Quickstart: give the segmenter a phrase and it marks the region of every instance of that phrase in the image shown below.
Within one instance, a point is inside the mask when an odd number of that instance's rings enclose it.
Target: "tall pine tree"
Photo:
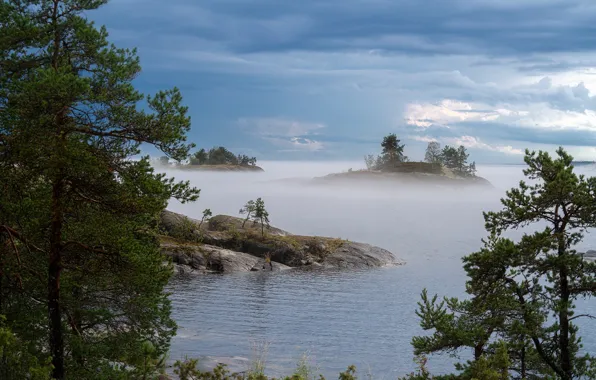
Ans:
[[[153,172],[146,157],[136,160],[142,144],[153,145],[175,160],[184,160],[192,146],[184,141],[191,124],[178,89],[162,91],[151,97],[145,97],[133,88],[132,82],[141,70],[135,50],[119,49],[108,43],[106,28],[96,28],[83,14],[105,4],[106,0],[14,0],[0,2],[0,174],[3,179],[0,196],[0,314],[6,315],[6,323],[15,335],[29,342],[28,349],[42,360],[48,346],[55,379],[87,378],[100,371],[107,373],[132,371],[150,343],[157,355],[164,353],[176,326],[169,316],[169,303],[163,290],[172,270],[163,263],[154,231],[157,216],[172,196],[184,202],[197,199],[198,190]]]
[[[596,377],[593,358],[582,353],[577,319],[595,317],[588,313],[575,313],[577,299],[596,296],[596,263],[585,260],[574,248],[582,239],[586,230],[596,227],[596,177],[587,178],[574,172],[571,157],[560,147],[555,158],[544,152],[526,152],[525,160],[527,167],[524,172],[530,183],[522,181],[518,187],[507,192],[501,211],[485,213],[486,226],[489,236],[483,249],[464,258],[464,267],[469,277],[466,288],[471,298],[467,300],[448,299],[439,303],[436,297],[429,298],[424,291],[419,313],[422,327],[427,330],[434,330],[432,335],[414,338],[413,343],[417,354],[454,351],[466,347],[473,348],[474,361],[468,364],[468,368],[484,358],[490,358],[496,354],[498,345],[506,343],[513,370],[519,378],[557,378],[566,380]],[[503,236],[506,231],[519,228],[537,230],[527,232],[517,243]]]

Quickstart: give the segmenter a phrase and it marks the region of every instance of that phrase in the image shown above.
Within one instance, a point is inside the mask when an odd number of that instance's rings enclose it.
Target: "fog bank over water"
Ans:
[[[293,368],[300,355],[307,349],[325,374],[334,376],[351,363],[363,369],[370,367],[375,377],[394,377],[413,369],[411,337],[421,333],[415,311],[420,292],[425,286],[432,293],[456,297],[463,293],[465,280],[461,257],[481,248],[481,239],[486,236],[482,211],[500,209],[499,199],[523,178],[523,166],[479,166],[477,174],[489,180],[495,188],[475,187],[453,189],[395,185],[391,188],[376,186],[313,186],[300,181],[279,181],[290,178],[304,179],[365,167],[361,162],[259,162],[265,173],[197,172],[182,170],[167,170],[168,174],[201,188],[201,196],[197,203],[182,205],[172,201],[169,209],[199,219],[203,209],[210,208],[214,214],[238,215],[238,210],[250,199],[263,198],[270,214],[271,224],[296,234],[330,236],[373,244],[389,250],[407,262],[406,266],[359,272],[332,272],[321,274],[296,271],[275,274],[257,273],[223,276],[198,276],[193,279],[177,281],[172,285],[174,314],[181,327],[172,347],[172,360],[184,356],[230,356],[250,357],[251,341],[270,341],[269,360],[280,371]],[[596,321],[584,321],[582,335],[589,351],[596,352],[596,336],[588,332],[596,329]],[[453,369],[447,358],[432,357],[431,368],[441,372]],[[590,233],[579,249],[596,249],[596,241]],[[596,166],[578,167],[580,173],[596,176]],[[586,300],[579,307],[594,309],[594,300]],[[509,235],[516,238],[522,231],[515,231]]]

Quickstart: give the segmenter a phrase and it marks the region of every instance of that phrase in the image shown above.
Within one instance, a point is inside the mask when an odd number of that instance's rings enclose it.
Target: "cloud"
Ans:
[[[238,124],[250,133],[254,134],[266,141],[267,141],[279,148],[278,151],[286,152],[297,151],[321,151],[325,146],[322,142],[315,140],[309,136],[316,136],[319,130],[325,128],[325,125],[318,123],[304,122],[280,118],[242,118],[238,120]]]
[[[463,146],[467,148],[503,153],[510,155],[520,155],[524,154],[524,150],[515,148],[509,145],[495,145],[487,144],[477,137],[465,135],[456,137],[446,137],[438,138],[426,135],[412,135],[407,137],[411,140],[428,143],[433,142],[440,142],[448,145]]]
[[[452,128],[456,125],[491,123],[489,122],[503,123],[526,128],[563,130],[586,130],[596,132],[596,112],[593,108],[596,97],[592,96],[584,84],[581,83],[575,86],[559,87],[553,92],[547,93],[533,93],[529,100],[523,103],[513,104],[489,104],[465,102],[449,99],[445,99],[437,103],[420,103],[407,105],[404,114],[404,118],[407,125],[424,129],[433,126],[439,126]],[[551,89],[549,81],[542,79],[535,88]],[[527,86],[518,91],[518,95],[532,87]],[[582,100],[582,107],[577,106],[576,99]]]
[[[594,45],[592,22],[596,15],[596,7],[591,0],[502,0],[498,2],[482,0],[456,0],[434,1],[430,8],[428,3],[415,0],[390,1],[336,0],[304,0],[299,3],[258,0],[248,3],[237,0],[209,0],[198,2],[191,0],[175,0],[167,4],[156,0],[145,0],[139,8],[140,1],[115,2],[110,7],[114,13],[126,14],[127,18],[111,21],[119,27],[128,22],[129,28],[135,29],[148,23],[156,26],[156,34],[162,33],[166,24],[170,33],[200,35],[227,50],[238,53],[306,51],[342,51],[358,49],[372,49],[430,55],[439,54],[464,54],[511,55],[541,53],[591,51]]]
[[[430,136],[426,136],[410,135],[408,138],[415,141],[430,143],[431,142],[438,142],[438,139],[435,138]]]
[[[263,136],[287,136],[285,137],[299,136],[311,134],[316,134],[318,130],[325,128],[325,124],[305,122],[280,118],[242,118],[238,120],[238,124],[243,127],[251,129],[256,133]]]
[[[504,108],[498,108],[490,110],[478,105],[449,99],[445,99],[437,104],[408,104],[405,113],[405,119],[407,124],[422,128],[426,128],[435,125],[439,125],[447,127],[452,123],[470,121],[493,121],[498,119],[502,116],[510,116],[517,112]]]
[[[293,137],[288,140],[281,139],[275,138],[268,138],[269,141],[280,147],[279,152],[298,152],[305,151],[314,152],[323,150],[325,146],[322,142],[304,138],[297,137]]]
[[[596,4],[591,0],[448,0],[429,3],[413,0],[305,0],[299,3],[258,0],[249,3],[239,0],[173,0],[166,4],[156,0],[128,0],[111,3],[88,15],[100,24],[106,23],[118,46],[138,46],[144,70],[136,81],[144,92],[175,86],[180,87],[191,110],[194,140],[241,145],[280,159],[283,152],[303,152],[303,157],[311,157],[313,151],[356,157],[366,153],[386,134],[394,131],[403,136],[423,134],[411,140],[436,139],[442,142],[469,136],[475,138],[462,141],[475,146],[478,153],[493,152],[489,157],[513,157],[517,148],[537,144],[581,146],[596,143],[596,36],[592,33]],[[245,117],[249,115],[281,115],[292,117]]]
[[[463,146],[467,148],[485,150],[497,152],[514,155],[520,155],[525,154],[523,150],[515,148],[509,145],[492,145],[482,142],[479,138],[471,136],[459,136],[461,137],[445,139],[447,142],[451,142],[451,144],[458,146]]]

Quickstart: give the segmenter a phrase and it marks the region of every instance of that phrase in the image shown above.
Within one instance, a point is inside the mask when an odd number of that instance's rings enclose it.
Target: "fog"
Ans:
[[[360,162],[259,162],[264,173],[205,172],[168,169],[167,173],[179,180],[188,180],[201,190],[200,200],[189,205],[172,201],[168,209],[199,219],[204,208],[210,208],[214,214],[238,215],[239,209],[249,200],[262,196],[270,215],[271,224],[295,234],[328,236],[369,243],[389,250],[407,262],[406,266],[357,274],[341,273],[326,277],[280,274],[267,278],[252,274],[241,276],[219,276],[189,284],[174,299],[174,315],[181,327],[172,347],[173,356],[189,355],[250,356],[250,341],[262,339],[272,342],[269,360],[291,369],[302,349],[306,348],[317,357],[327,375],[331,375],[351,364],[371,366],[375,373],[394,376],[413,369],[410,341],[412,336],[421,333],[414,311],[422,288],[448,296],[463,295],[465,277],[460,258],[477,250],[486,234],[482,211],[500,209],[499,199],[523,178],[523,166],[479,166],[477,174],[489,180],[494,187],[445,188],[394,184],[387,186],[371,183],[329,186],[311,183],[310,178],[364,167]],[[443,372],[452,368],[447,359],[433,359],[430,367]],[[583,333],[586,346],[596,352],[596,339],[584,332],[596,327],[593,321]],[[596,249],[594,235],[587,235],[579,249]],[[596,175],[596,167],[592,166],[578,170],[589,175]],[[579,307],[595,307],[590,299]],[[509,236],[519,237],[522,231],[512,231]],[[262,290],[255,295],[255,286]]]
[[[390,250],[397,248],[396,255],[405,259],[411,254],[402,244],[418,244],[416,237],[423,239],[445,240],[445,244],[466,237],[475,236],[478,240],[485,235],[483,227],[482,211],[500,208],[499,200],[510,187],[516,186],[523,177],[523,166],[478,166],[478,175],[488,179],[494,187],[463,187],[455,188],[407,184],[366,182],[350,184],[313,184],[312,178],[345,171],[362,169],[364,165],[359,162],[274,162],[259,162],[265,171],[261,173],[227,172],[211,172],[180,170],[167,170],[168,174],[179,180],[189,180],[192,185],[201,189],[200,199],[196,203],[184,204],[172,201],[168,209],[199,219],[203,210],[210,207],[214,215],[225,214],[238,216],[239,209],[250,199],[263,198],[270,215],[271,224],[296,234],[321,235],[345,238],[379,245]]]

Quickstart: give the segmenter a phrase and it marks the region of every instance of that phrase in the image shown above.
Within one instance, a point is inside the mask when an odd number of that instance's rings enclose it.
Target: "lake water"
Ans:
[[[264,197],[272,225],[297,234],[330,236],[368,243],[386,248],[408,263],[404,266],[363,271],[338,271],[314,272],[295,270],[273,273],[251,273],[232,275],[213,275],[176,278],[171,285],[174,316],[179,325],[178,335],[173,341],[170,359],[205,356],[251,358],[254,354],[253,345],[267,344],[267,370],[272,375],[286,374],[292,370],[302,355],[308,353],[310,363],[332,378],[351,364],[357,365],[361,373],[369,373],[376,378],[395,378],[415,369],[410,339],[422,333],[415,312],[421,289],[447,296],[461,296],[464,289],[465,276],[461,264],[461,257],[477,250],[486,234],[483,227],[482,210],[499,209],[499,198],[522,178],[522,166],[480,166],[477,173],[495,184],[495,190],[460,190],[396,189],[389,191],[381,189],[324,188],[274,181],[281,178],[300,177],[305,178],[361,167],[361,163],[341,162],[330,163],[264,162],[265,173],[207,173],[168,171],[179,179],[187,179],[202,189],[201,200],[191,205],[170,204],[170,209],[199,219],[204,208],[210,208],[214,214],[236,215],[246,200]],[[586,350],[596,352],[595,321],[586,320],[581,323]],[[448,357],[431,356],[430,369],[437,372],[451,371],[452,363]],[[589,234],[579,248],[596,250],[596,238]],[[596,300],[585,300],[579,308],[596,310]],[[579,171],[596,176],[596,167],[584,167]]]

